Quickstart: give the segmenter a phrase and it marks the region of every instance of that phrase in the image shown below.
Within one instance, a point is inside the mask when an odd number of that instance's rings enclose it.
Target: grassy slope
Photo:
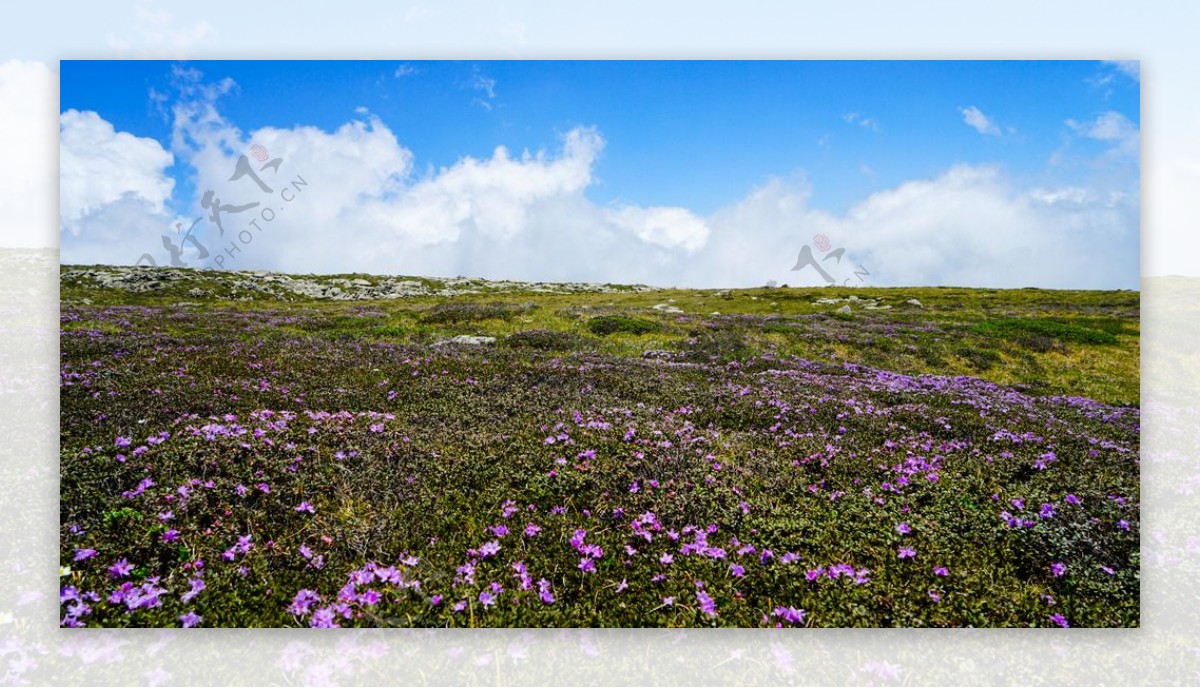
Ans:
[[[132,294],[63,283],[62,562],[85,546],[101,553],[74,566],[69,583],[107,597],[116,585],[102,568],[124,555],[139,585],[157,574],[166,602],[126,613],[121,604],[95,603],[82,622],[106,625],[174,625],[185,610],[197,611],[208,625],[290,625],[313,620],[286,610],[297,589],[315,590],[331,605],[353,571],[371,560],[395,566],[423,587],[376,582],[380,603],[355,602],[343,624],[460,625],[758,625],[779,605],[802,608],[813,625],[1047,625],[1053,612],[1078,625],[1137,625],[1138,413],[1047,398],[1055,394],[1129,406],[1138,404],[1138,297],[1137,293],[929,289],[770,289],[562,295],[523,293],[368,302],[234,301],[189,297],[196,286],[220,293],[217,277],[199,274],[165,293]],[[815,299],[851,295],[881,299],[894,309],[838,314]],[[650,332],[596,334],[594,318],[616,314],[648,323]],[[603,551],[594,574],[578,569],[582,555],[568,540],[581,528]],[[497,347],[462,349],[429,345],[455,333],[500,336]],[[545,605],[513,575],[516,561],[551,586],[556,602]],[[881,376],[846,363],[910,374],[970,375],[1024,391],[976,382]],[[841,564],[863,573],[869,584],[804,575]],[[207,589],[189,605],[179,601],[202,558]],[[221,553],[249,533],[257,547],[225,563]],[[712,523],[711,551],[679,551]],[[633,520],[654,513],[650,542],[635,535]],[[505,587],[494,607],[479,598],[491,581]],[[715,600],[718,616],[704,614],[696,582]],[[205,424],[248,429],[232,437],[199,430]],[[342,411],[370,415],[309,419],[304,411]],[[497,557],[470,554],[492,539],[502,545]],[[668,301],[687,313],[668,316],[649,307]],[[301,544],[325,560],[320,570],[299,554]],[[148,477],[156,483],[133,498],[120,496]],[[1058,457],[1045,471],[1034,466],[1048,450]],[[1026,519],[1028,527],[1008,528],[1004,513]],[[896,557],[906,543],[918,551],[913,560]],[[531,538],[519,532],[531,521],[543,529]],[[1069,564],[1065,577],[1049,571],[1058,560]],[[293,510],[303,500],[315,505],[313,515]],[[471,582],[455,569],[474,561]],[[171,436],[159,445],[143,441],[163,431]],[[1041,504],[1053,504],[1054,517],[1037,516]],[[280,424],[281,411],[302,414]],[[521,510],[505,517],[509,499]]]

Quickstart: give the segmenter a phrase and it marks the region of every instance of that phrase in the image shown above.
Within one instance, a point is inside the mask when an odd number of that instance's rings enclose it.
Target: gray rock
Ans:
[[[837,309],[837,313],[850,314],[852,311],[850,305],[845,305]]]
[[[914,298],[913,299],[909,299],[904,303],[918,307],[923,308],[923,305],[918,299]]]
[[[685,313],[685,312],[681,309],[668,303],[661,303],[652,307],[653,309],[664,313],[677,314]]]
[[[493,345],[496,341],[496,337],[472,335],[459,335],[449,339],[440,341],[435,345],[447,345],[445,344],[474,346],[485,345]]]

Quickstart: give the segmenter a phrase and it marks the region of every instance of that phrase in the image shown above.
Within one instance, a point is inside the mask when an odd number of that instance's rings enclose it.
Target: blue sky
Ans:
[[[618,209],[680,209],[700,223],[675,230],[631,212],[633,233],[652,244],[656,271],[616,269],[616,278],[658,274],[668,281],[752,280],[748,271],[711,265],[705,278],[684,269],[720,235],[740,231],[727,216],[773,184],[804,209],[799,215],[763,218],[779,238],[794,229],[796,250],[813,234],[805,226],[841,231],[836,240],[854,249],[853,218],[869,213],[868,200],[912,190],[921,181],[961,187],[964,176],[948,177],[953,170],[975,171],[968,184],[989,183],[1012,197],[1127,198],[1121,218],[1080,206],[1069,223],[1106,223],[1096,230],[1109,250],[1134,251],[1133,259],[1117,265],[1082,256],[1071,278],[1046,276],[1053,264],[1021,275],[1054,286],[1137,286],[1139,80],[1136,65],[1081,61],[889,62],[755,61],[573,62],[222,61],[218,62],[62,61],[61,111],[93,112],[117,132],[156,142],[171,159],[159,172],[174,184],[169,195],[149,199],[157,211],[193,218],[199,207],[197,152],[178,150],[171,137],[183,127],[174,106],[205,97],[228,132],[220,146],[250,145],[254,131],[316,128],[330,137],[355,120],[391,134],[402,154],[382,163],[396,184],[371,191],[378,201],[406,194],[468,160],[491,162],[499,145],[518,159],[523,151],[564,159],[564,138],[579,130],[594,131],[602,141],[579,163],[586,166],[587,182],[515,200],[521,219],[501,233],[508,242],[534,224],[559,192],[591,204],[575,214]],[[903,281],[942,283],[974,274],[963,264],[939,271],[935,259],[926,268],[885,271]],[[862,230],[859,253],[884,264],[896,231]],[[504,272],[463,256],[477,249],[461,249],[453,260],[443,254],[430,261],[429,268]],[[446,236],[459,243],[489,220],[477,216],[448,221]],[[1053,246],[1061,253],[1094,250],[1095,238],[1076,236]],[[338,271],[361,268],[350,257],[323,267],[310,259],[296,269]],[[186,87],[225,81],[230,85],[217,95],[200,96]],[[263,253],[253,265],[288,269]],[[952,260],[958,249],[933,246],[943,260]],[[980,285],[1002,284],[1003,274],[981,276]],[[1031,244],[1025,229],[1012,228],[1019,243]],[[86,233],[84,217],[69,236]],[[984,260],[985,244],[968,252]],[[73,255],[64,233],[64,261]],[[411,254],[397,238],[395,253]],[[763,249],[761,259],[782,248]],[[598,277],[584,268],[579,278]],[[537,276],[525,265],[521,276]]]

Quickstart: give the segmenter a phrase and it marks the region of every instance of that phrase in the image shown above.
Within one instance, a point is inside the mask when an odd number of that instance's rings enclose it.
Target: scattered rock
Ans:
[[[100,287],[136,293],[165,289],[175,282],[203,282],[206,289],[195,287],[187,293],[194,298],[213,297],[227,289],[236,296],[241,296],[239,290],[266,295],[279,299],[299,298],[342,301],[359,300],[383,300],[420,297],[451,297],[486,293],[532,292],[558,294],[610,293],[615,294],[648,292],[655,289],[645,285],[619,285],[576,282],[560,283],[499,280],[493,281],[463,277],[452,279],[410,279],[398,277],[379,278],[377,282],[362,278],[351,279],[317,276],[299,276],[261,271],[243,271],[136,266],[103,266],[91,268],[68,268],[60,273],[60,283],[77,281]],[[210,285],[222,287],[214,290]]]
[[[681,309],[668,303],[661,303],[652,307],[653,309],[664,313],[677,314],[685,313],[685,312]]]
[[[904,303],[911,305],[922,308],[924,308],[922,303],[916,298],[911,298],[913,299],[909,299]]]
[[[448,339],[437,342],[434,346],[448,345],[446,344],[475,346],[484,345],[493,345],[496,341],[496,337],[473,335],[459,335]]]
[[[852,313],[852,309],[849,305],[845,305],[837,309],[838,313],[848,314]]]

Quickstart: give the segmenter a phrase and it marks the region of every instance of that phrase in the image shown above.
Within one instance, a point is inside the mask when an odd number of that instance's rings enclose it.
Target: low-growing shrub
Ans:
[[[587,324],[588,329],[594,334],[605,336],[616,333],[626,333],[638,335],[658,331],[659,327],[656,323],[647,320],[621,315],[606,315],[590,319]]]
[[[1038,336],[1050,337],[1061,342],[1084,344],[1114,344],[1118,341],[1112,333],[1076,324],[1046,319],[1005,318],[1001,319],[983,321],[971,327],[973,331],[982,335],[1013,340]]]
[[[474,322],[493,319],[508,320],[521,311],[517,307],[502,303],[451,302],[436,305],[423,313],[421,317],[421,322],[429,324],[436,324]]]

